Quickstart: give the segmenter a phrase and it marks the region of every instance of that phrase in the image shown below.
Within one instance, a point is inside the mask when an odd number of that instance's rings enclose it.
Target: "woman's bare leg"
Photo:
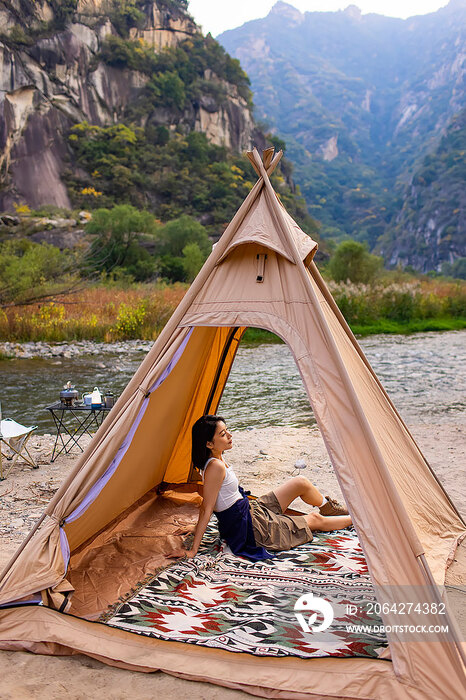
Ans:
[[[304,516],[311,530],[319,530],[325,532],[342,529],[348,527],[352,524],[351,516],[347,515],[333,516],[323,516],[319,513],[311,513]]]
[[[288,480],[273,490],[284,512],[288,507],[296,498],[301,497],[303,501],[313,506],[320,506],[323,500],[323,496],[319,490],[304,476],[298,476]]]
[[[303,501],[313,506],[320,506],[323,499],[321,492],[305,477],[299,476],[290,479],[275,489],[274,492],[278,500],[283,511],[285,511],[288,507],[296,498],[301,497]],[[351,525],[352,521],[350,515],[323,516],[319,513],[314,512],[304,516],[306,519],[311,530],[331,531],[345,528]]]

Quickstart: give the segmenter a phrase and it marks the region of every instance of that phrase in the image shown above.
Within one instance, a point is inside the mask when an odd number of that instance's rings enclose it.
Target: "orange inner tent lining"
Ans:
[[[186,483],[190,477],[191,465],[191,424],[207,410],[215,410],[219,401],[238,347],[239,339],[246,328],[212,327],[195,327],[183,354],[165,381],[151,394],[147,407],[132,441],[117,470],[88,509],[75,521],[66,525],[65,529],[72,552],[161,482]]]
[[[162,483],[180,484],[178,491],[185,492],[184,498],[188,503],[185,515],[195,522],[196,517],[192,507],[201,501],[196,486],[182,488],[182,484],[199,481],[199,475],[191,467],[191,425],[200,415],[216,411],[232,366],[240,340],[246,328],[198,327],[194,331],[182,357],[162,385],[151,395],[148,406],[131,445],[113,477],[87,511],[76,521],[65,526],[72,553],[67,577],[75,588],[72,609],[75,614],[92,615],[98,613],[151,571],[167,564],[164,554],[181,544],[179,538],[173,539],[178,527],[171,520],[173,512],[166,508],[167,498],[158,498],[155,489]],[[180,503],[180,494],[173,491],[168,496]],[[152,455],[154,441],[160,448],[157,455]],[[91,526],[94,530],[84,539]],[[115,590],[115,579],[119,582]]]
[[[160,497],[154,488],[95,537],[73,552],[67,577],[75,591],[71,599],[70,614],[93,620],[148,576],[152,576],[174,562],[165,555],[182,545],[182,538],[188,528],[197,522],[198,506],[201,501],[196,485],[180,488],[180,492],[171,491]]]

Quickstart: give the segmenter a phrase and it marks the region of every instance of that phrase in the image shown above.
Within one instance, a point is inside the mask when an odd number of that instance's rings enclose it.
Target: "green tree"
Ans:
[[[146,211],[140,211],[130,205],[117,205],[110,210],[103,208],[95,211],[92,219],[86,226],[87,232],[95,236],[86,259],[85,271],[111,272],[122,268],[137,281],[141,281],[154,277],[156,270],[156,260],[141,243],[145,236],[153,239],[152,244],[156,234],[159,229],[159,225],[153,215]]]
[[[70,252],[66,253],[51,245],[34,243],[26,239],[20,239],[5,242],[0,245],[0,305],[5,305],[25,303],[45,297],[53,293],[66,291],[74,282],[73,275],[75,268],[74,259]]]
[[[191,283],[197,275],[203,265],[205,258],[197,243],[190,243],[185,246],[182,251],[183,255],[182,261],[185,274],[186,281]]]
[[[186,277],[186,272],[183,263],[183,258],[179,256],[163,255],[159,261],[159,269],[161,277],[171,282],[184,282]]]
[[[134,27],[142,28],[146,18],[144,13],[137,6],[136,0],[113,0],[112,8],[109,13],[109,18],[116,29],[121,36],[126,37],[129,35],[129,30]]]
[[[462,257],[458,258],[452,263],[445,262],[442,266],[442,274],[450,276],[455,278],[460,279],[466,280],[466,258]]]
[[[369,283],[373,281],[382,267],[383,263],[383,259],[368,252],[366,245],[352,240],[345,240],[337,248],[329,263],[329,271],[332,277],[336,281],[344,281],[349,280],[355,283]]]
[[[77,0],[51,0],[50,4],[51,4],[54,16],[52,24],[58,29],[64,29],[71,20],[77,8]]]
[[[167,107],[174,107],[182,110],[185,104],[186,96],[184,84],[176,72],[171,71],[167,72],[154,74],[146,89],[150,94],[155,104],[162,104]]]
[[[211,250],[211,244],[205,228],[197,221],[188,215],[184,215],[167,223],[160,232],[158,243],[158,252],[160,256],[159,265],[160,274],[171,282],[191,282],[197,274]]]
[[[205,259],[211,250],[211,244],[204,226],[188,215],[184,215],[169,222],[164,226],[160,236],[161,244],[161,254],[181,257],[184,249],[188,244],[196,243]]]

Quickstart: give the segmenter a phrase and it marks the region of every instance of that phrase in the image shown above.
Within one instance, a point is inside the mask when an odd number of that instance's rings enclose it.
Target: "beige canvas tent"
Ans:
[[[268,180],[281,156],[268,149],[261,159],[256,150],[249,155],[259,178],[179,306],[106,420],[1,578],[0,647],[49,654],[85,653],[111,664],[142,671],[163,670],[176,675],[236,687],[267,697],[430,698],[464,698],[465,673],[455,621],[448,616],[449,633],[433,635],[425,642],[403,637],[395,610],[400,601],[417,600],[428,606],[421,623],[436,626],[440,622],[433,603],[439,603],[437,584],[443,584],[447,567],[466,528],[378,381],[325,286],[312,259],[317,246],[286,213]],[[388,659],[284,659],[249,656],[143,637],[94,622],[97,614],[142,576],[164,560],[160,534],[177,539],[157,508],[157,485],[169,483],[176,500],[192,500],[189,482],[195,480],[190,463],[190,426],[202,413],[215,412],[245,327],[266,328],[282,338],[293,354],[364,550],[373,583],[393,606],[382,617],[390,627]],[[119,559],[105,554],[112,541],[123,542],[122,533],[130,534],[128,547]],[[410,614],[403,617],[403,624],[420,622]]]

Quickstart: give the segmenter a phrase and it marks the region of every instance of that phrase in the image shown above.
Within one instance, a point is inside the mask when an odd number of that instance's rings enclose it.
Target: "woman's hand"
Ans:
[[[174,535],[180,536],[187,535],[194,533],[196,529],[196,524],[189,524],[187,525],[182,525],[171,533]]]
[[[186,556],[187,559],[193,559],[196,555],[208,523],[213,511],[214,506],[217,496],[226,473],[226,468],[223,462],[218,459],[214,459],[209,464],[204,476],[204,495],[202,503],[199,510],[199,515],[197,525],[193,526],[189,524],[180,526],[178,530],[171,534],[182,535],[194,530],[194,539],[190,542],[191,538],[187,539],[192,548],[186,550],[181,547],[172,550],[167,556],[167,558],[180,558]]]

